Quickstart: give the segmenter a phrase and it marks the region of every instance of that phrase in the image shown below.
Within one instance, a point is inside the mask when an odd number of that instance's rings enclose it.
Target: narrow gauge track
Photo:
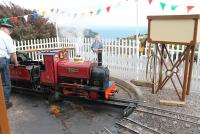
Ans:
[[[94,105],[98,104],[99,105],[105,105],[114,107],[118,107],[124,109],[123,112],[123,116],[127,116],[132,113],[133,110],[137,107],[138,101],[139,100],[132,100],[133,98],[132,94],[130,93],[128,89],[118,84],[116,85],[121,88],[124,92],[126,92],[128,96],[131,99],[126,99],[114,97],[109,98],[111,99],[105,100],[96,100],[94,101],[90,100],[80,97],[76,96],[72,96],[60,95],[63,100],[65,101],[69,101],[78,102],[84,104],[84,103]],[[14,89],[22,89],[20,90],[12,90],[16,93],[26,94],[41,97],[48,98],[48,94],[46,94],[38,92],[30,91],[29,89],[13,86],[11,87]]]
[[[126,117],[124,118],[120,121],[115,123],[118,125],[126,129],[127,130],[136,134],[143,134],[141,133],[148,134],[162,134],[162,132],[160,132],[152,128],[142,124],[139,122],[132,120],[134,119],[126,118]]]
[[[196,125],[200,125],[200,117],[189,115],[185,114],[172,111],[160,108],[148,106],[141,104],[140,105],[138,102],[137,107],[134,111],[136,111],[150,114],[164,117],[173,119],[178,120],[185,122],[191,123]],[[125,88],[127,87],[124,87],[120,85],[118,85],[126,91],[128,91],[129,93],[131,92],[126,89]]]
[[[135,108],[135,112],[140,112],[144,113],[158,116],[162,117],[169,118],[176,120],[178,120],[189,123],[196,125],[200,125],[200,117],[198,117],[190,115],[185,114],[172,111],[168,110],[155,107],[152,107],[144,105],[138,104],[138,106],[136,110]]]
[[[125,108],[123,113],[126,117],[127,116],[133,112],[136,113],[140,114],[141,113],[145,114],[148,116],[156,116],[160,118],[170,119],[172,120],[181,121],[185,123],[190,123],[193,125],[197,125],[199,128],[200,122],[200,118],[198,117],[193,116],[175,112],[168,110],[155,107],[147,106],[140,104],[139,105],[137,100],[132,100],[134,99],[130,91],[126,88],[118,84],[117,84],[121,89],[128,93],[128,95],[130,99],[117,98],[113,97],[111,99],[104,101],[106,100],[101,100],[95,101],[87,100],[83,98],[71,96],[65,97],[64,100],[77,101],[83,103],[95,104],[112,106],[116,107]],[[159,129],[155,128],[152,128],[145,124],[134,119],[134,120],[129,117],[128,118],[124,117],[121,121],[115,123],[122,128],[125,128],[125,130],[128,130],[133,133],[141,133],[141,132],[146,134],[157,133],[159,134],[163,133],[157,130]],[[112,134],[111,128],[109,131],[109,128],[104,128],[104,130],[105,134]],[[45,95],[43,94],[38,93],[24,92],[29,94],[33,94],[37,95],[40,94],[40,96],[41,96]],[[21,90],[20,93],[24,93]]]
[[[164,109],[161,108],[148,106],[138,103],[136,109],[134,109],[133,113],[136,113],[138,115],[142,113],[145,114],[150,117],[151,116],[157,117],[161,119],[161,118],[165,118],[167,120],[171,120],[177,122],[175,121],[180,121],[185,124],[192,124],[192,126],[195,126],[200,128],[200,117],[198,117],[181,113],[176,112]],[[113,134],[124,133],[124,132],[127,134],[144,134],[142,133],[149,134],[162,134],[169,133],[171,132],[159,130],[159,128],[151,127],[149,126],[152,126],[147,123],[141,122],[140,120],[134,119],[133,120],[134,116],[130,117],[131,116],[125,117],[121,120],[122,121],[116,122],[115,130],[113,132],[108,129],[110,131],[108,131],[105,129],[102,134]],[[118,85],[126,91],[128,89],[124,89],[127,88],[120,85]],[[131,92],[129,91],[128,91],[129,93]],[[171,123],[173,124],[172,121]],[[99,132],[98,134],[100,134]],[[121,129],[123,130],[120,130]]]

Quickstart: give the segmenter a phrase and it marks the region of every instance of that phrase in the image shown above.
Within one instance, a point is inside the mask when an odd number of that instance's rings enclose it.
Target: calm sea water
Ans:
[[[91,28],[93,31],[99,33],[102,38],[120,38],[127,37],[135,35],[136,31],[136,28],[134,27],[94,27],[96,28]],[[140,27],[139,29],[139,33],[142,34],[147,34],[147,27]]]

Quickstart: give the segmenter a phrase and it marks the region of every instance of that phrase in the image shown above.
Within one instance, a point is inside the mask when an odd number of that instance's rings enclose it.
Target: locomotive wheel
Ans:
[[[93,91],[90,91],[89,94],[89,99],[92,100],[98,100],[99,96],[97,92]]]

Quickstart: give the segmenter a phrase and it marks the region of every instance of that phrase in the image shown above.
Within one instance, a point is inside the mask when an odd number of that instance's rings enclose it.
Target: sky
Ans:
[[[49,11],[51,8],[58,9],[66,13],[60,15],[50,14],[46,15],[51,18],[52,21],[56,21],[58,25],[70,25],[86,27],[98,27],[104,26],[104,27],[108,26],[108,27],[112,26],[123,27],[132,27],[136,26],[136,0],[10,0],[11,2],[28,9],[33,9]],[[138,0],[138,14],[139,14],[138,18],[139,26],[147,26],[147,21],[146,17],[149,15],[167,15],[174,14],[172,15],[179,14],[195,14],[200,13],[200,0],[153,0],[150,6],[147,0]],[[98,9],[102,9],[101,13],[97,15],[91,15],[87,14],[83,17],[80,17],[82,13],[87,13],[91,11],[97,11]],[[188,5],[193,5],[196,7],[188,13],[186,7]],[[174,12],[170,8],[171,4],[178,5],[178,7]],[[162,11],[160,4],[160,2],[166,3],[166,8]],[[108,6],[112,6],[108,13],[105,8]],[[7,2],[9,0],[0,0],[0,3]],[[76,18],[72,17],[74,13],[78,13]]]

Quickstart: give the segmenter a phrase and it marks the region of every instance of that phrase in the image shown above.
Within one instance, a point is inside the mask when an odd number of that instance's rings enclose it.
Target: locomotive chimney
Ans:
[[[98,66],[102,66],[102,49],[98,49],[97,55],[98,65]]]

